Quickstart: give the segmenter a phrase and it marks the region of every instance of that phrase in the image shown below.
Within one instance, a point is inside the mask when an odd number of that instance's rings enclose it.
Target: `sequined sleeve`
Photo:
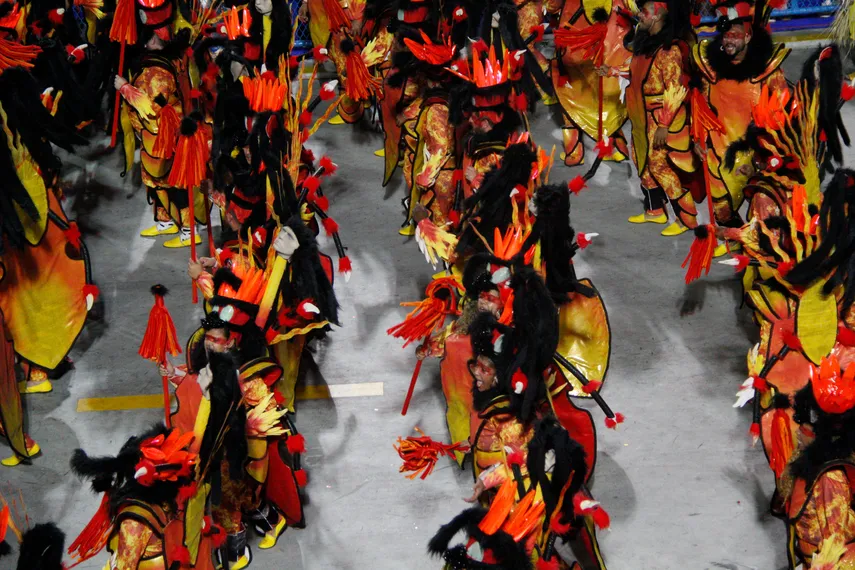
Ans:
[[[679,91],[684,87],[683,83],[683,63],[681,49],[676,45],[668,49],[663,49],[657,56],[656,66],[658,67],[661,77],[663,92],[668,100],[668,94],[672,94]],[[683,100],[680,100],[680,104],[672,105],[665,104],[661,113],[657,114],[657,123],[660,127],[669,128],[677,114]]]

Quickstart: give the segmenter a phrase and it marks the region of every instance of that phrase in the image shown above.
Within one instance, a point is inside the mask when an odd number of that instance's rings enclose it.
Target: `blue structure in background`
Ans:
[[[791,21],[779,26],[783,29],[813,28],[825,26],[840,4],[840,0],[789,0],[785,8],[773,11],[773,18],[794,18],[805,19],[801,21]],[[295,20],[302,0],[289,0],[291,5],[292,17],[295,24],[295,50],[299,53],[303,53],[312,49],[311,36],[307,24]],[[702,20],[706,23],[712,22],[717,19],[708,3],[704,10],[705,16]]]
[[[773,12],[773,18],[802,17],[808,17],[827,16],[833,14],[837,9],[841,0],[789,0],[786,6]],[[707,16],[704,20],[708,22],[716,19],[708,3],[705,12]]]
[[[296,54],[301,54],[311,50],[313,46],[309,29],[305,23],[297,21],[297,16],[302,0],[289,0],[291,8],[292,21],[295,23],[294,32],[296,35],[294,47]]]

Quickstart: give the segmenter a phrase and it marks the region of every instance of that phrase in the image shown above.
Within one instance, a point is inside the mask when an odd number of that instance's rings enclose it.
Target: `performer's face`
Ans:
[[[497,318],[500,316],[501,300],[498,291],[494,290],[490,290],[492,291],[484,292],[479,295],[477,307],[479,312],[488,312]]]
[[[495,385],[496,381],[496,370],[495,365],[491,359],[483,355],[479,355],[476,359],[472,360],[469,365],[470,372],[475,380],[476,389],[481,392],[487,391]]]
[[[746,29],[744,23],[736,23],[722,35],[722,48],[728,56],[735,58],[744,53],[751,39],[751,31]]]
[[[652,36],[661,31],[667,11],[667,10],[661,7],[657,7],[656,2],[646,2],[638,15],[639,19],[638,28],[641,30],[648,31]]]
[[[205,347],[207,352],[222,353],[229,352],[234,346],[234,339],[230,338],[226,329],[212,329],[205,332]]]

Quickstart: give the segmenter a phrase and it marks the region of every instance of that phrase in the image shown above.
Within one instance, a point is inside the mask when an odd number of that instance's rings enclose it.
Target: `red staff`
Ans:
[[[124,71],[126,44],[135,44],[137,40],[137,33],[134,6],[135,0],[117,0],[116,9],[110,31],[110,39],[120,43],[120,51],[117,75],[122,76]],[[115,147],[117,140],[121,95],[117,88],[115,98],[111,139],[111,148]]]
[[[146,330],[138,352],[142,357],[155,362],[164,369],[168,363],[167,354],[175,356],[181,353],[181,349],[177,339],[176,329],[164,301],[164,297],[168,291],[164,286],[159,284],[152,287],[151,291],[155,298],[155,302],[150,312]],[[171,427],[169,391],[167,377],[163,374],[162,379],[164,406],[165,422],[167,427]]]

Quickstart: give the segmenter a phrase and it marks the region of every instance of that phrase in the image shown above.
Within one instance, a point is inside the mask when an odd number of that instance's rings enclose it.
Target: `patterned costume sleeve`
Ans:
[[[660,68],[665,99],[661,113],[653,114],[659,127],[669,128],[681,106],[687,92],[684,85],[683,76],[682,54],[680,48],[675,45],[669,49],[661,51],[657,56],[657,64]],[[678,96],[682,90],[682,97]]]
[[[128,82],[119,89],[122,96],[129,105],[134,108],[141,117],[149,118],[154,115],[153,103],[146,93]]]
[[[126,518],[121,523],[119,530],[119,538],[116,553],[116,560],[112,570],[138,570],[139,563],[143,555],[152,535],[152,529],[142,523],[132,519]]]
[[[444,105],[430,105],[427,111],[424,133],[426,156],[422,170],[416,176],[416,184],[422,188],[429,188],[434,185],[441,170],[453,153],[454,145],[454,129],[448,118],[448,107]]]
[[[203,295],[204,299],[209,300],[213,298],[214,294],[214,289],[213,276],[204,270],[199,276],[196,282]]]

